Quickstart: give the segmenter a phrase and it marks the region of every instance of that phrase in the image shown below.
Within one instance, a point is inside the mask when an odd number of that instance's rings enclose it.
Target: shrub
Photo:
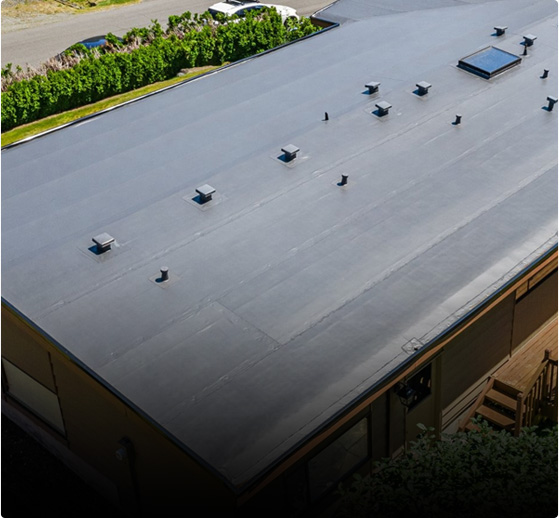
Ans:
[[[474,516],[493,518],[522,518],[527,517],[552,518],[557,516],[557,427],[542,432],[535,428],[525,428],[518,438],[505,431],[494,432],[487,423],[477,420],[479,430],[444,435],[441,440],[435,440],[431,429],[422,428],[420,438],[412,444],[409,452],[397,459],[385,459],[377,463],[375,473],[364,477],[356,476],[348,488],[340,487],[338,491],[341,496],[339,516],[355,518],[367,517],[382,518],[399,518],[403,516],[438,518],[464,518]]]
[[[112,34],[107,35],[107,45],[99,49],[86,49],[82,44],[76,44],[57,57],[48,61],[38,70],[30,69],[23,71],[20,67],[13,71],[10,63],[2,69],[2,95],[1,115],[2,131],[6,131],[24,123],[28,123],[43,117],[72,109],[121,93],[173,77],[182,69],[197,66],[216,65],[241,59],[307,35],[317,30],[307,18],[297,21],[290,20],[286,29],[280,15],[272,8],[249,14],[243,19],[224,17],[220,23],[216,23],[207,12],[201,15],[187,12],[180,16],[170,16],[166,33],[156,20],[147,28],[134,28],[125,35],[122,42]]]

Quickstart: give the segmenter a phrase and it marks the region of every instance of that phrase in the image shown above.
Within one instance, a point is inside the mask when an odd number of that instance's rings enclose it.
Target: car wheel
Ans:
[[[286,19],[284,23],[285,27],[289,27],[291,21],[295,22],[297,19],[296,17],[292,16],[287,18]]]

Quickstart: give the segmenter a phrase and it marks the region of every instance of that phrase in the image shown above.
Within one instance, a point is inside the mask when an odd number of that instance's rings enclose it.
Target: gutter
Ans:
[[[558,245],[556,236],[549,240],[539,249],[541,252],[501,286],[439,334],[423,345],[421,349],[411,355],[396,368],[390,371],[335,413],[319,427],[297,442],[282,455],[266,470],[261,472],[238,486],[237,493],[242,493],[237,504],[242,505],[293,465],[303,459],[312,449],[362,411],[375,400],[411,373],[424,361],[436,357],[447,343],[468,326],[468,322],[474,323],[476,319],[515,290],[520,280],[530,273],[536,273],[551,259],[558,254]]]

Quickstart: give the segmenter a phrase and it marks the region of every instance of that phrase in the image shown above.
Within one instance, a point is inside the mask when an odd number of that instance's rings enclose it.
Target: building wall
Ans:
[[[543,278],[538,276],[529,279],[517,292],[514,311],[514,323],[512,335],[512,347],[513,351],[536,329],[549,319],[557,310],[558,286],[557,270],[556,269]],[[555,262],[555,268],[557,268],[556,261]],[[523,289],[527,289],[526,293]]]
[[[55,348],[8,309],[2,306],[2,358],[39,382],[38,393],[44,387],[58,398],[65,429],[59,431],[39,416],[40,410],[30,408],[35,402],[26,405],[10,396],[10,377],[3,368],[3,400],[32,418],[36,425],[57,439],[61,445],[80,458],[116,486],[119,502],[123,509],[137,515],[162,516],[166,514],[173,516],[185,515],[185,509],[233,509],[235,500],[232,492],[215,476],[195,462],[152,425],[118,399],[103,386]]]
[[[325,509],[334,502],[333,489],[354,472],[370,473],[374,461],[383,457],[399,455],[419,431],[417,423],[434,427],[438,434],[445,429],[451,415],[465,410],[476,398],[486,377],[508,358],[520,341],[557,311],[556,253],[538,273],[519,280],[488,309],[466,323],[455,335],[435,346],[376,393],[371,395],[295,452],[280,465],[237,498],[220,480],[177,447],[156,428],[130,408],[6,308],[2,307],[2,358],[22,371],[41,387],[38,392],[48,391],[47,398],[52,405],[52,394],[58,399],[63,427],[57,430],[38,417],[34,420],[70,451],[115,485],[120,503],[134,514],[139,509],[153,516],[180,515],[198,505],[207,513],[211,508],[231,509],[237,505],[244,511],[272,508],[283,516],[298,516],[308,508]],[[400,382],[414,384],[427,379],[428,390],[410,406],[403,405],[398,388]],[[28,409],[10,396],[10,387],[3,368],[3,400],[30,416]]]
[[[442,356],[442,374],[441,397],[443,407],[447,407],[477,380],[486,376],[489,371],[502,360],[509,356],[513,321],[514,303],[514,294],[511,294],[464,331],[445,347]]]
[[[312,500],[312,483],[309,465],[337,438],[341,437],[360,419],[367,418],[369,422],[369,448],[366,462],[339,474],[339,479],[331,481],[334,488],[341,481],[350,480],[353,472],[369,473],[374,461],[384,457],[400,455],[405,449],[406,443],[416,439],[419,432],[418,423],[434,428],[436,433],[454,431],[447,427],[451,421],[468,409],[477,398],[488,377],[514,353],[515,339],[528,336],[557,311],[557,253],[537,268],[539,273],[530,274],[514,283],[492,306],[466,322],[456,335],[434,347],[434,352],[418,362],[410,369],[395,379],[332,426],[332,433],[323,432],[323,437],[311,442],[276,469],[277,476],[270,475],[268,481],[250,490],[252,494],[243,500],[247,509],[271,504],[278,509],[282,509],[282,516],[304,516],[307,509],[327,511],[336,505],[331,493],[326,491],[320,499]],[[398,383],[412,381],[429,366],[430,392],[409,409],[403,405],[398,393]],[[532,287],[519,297],[517,291],[525,283]],[[340,451],[337,462],[342,466],[344,453]]]
[[[440,406],[441,384],[440,376],[441,370],[441,356],[437,355],[427,366],[423,366],[414,373],[408,377],[408,382],[416,377],[429,368],[428,377],[430,392],[416,405],[411,408],[404,407],[406,414],[405,432],[406,444],[412,441],[416,440],[421,431],[418,424],[433,428],[436,434],[440,434]]]

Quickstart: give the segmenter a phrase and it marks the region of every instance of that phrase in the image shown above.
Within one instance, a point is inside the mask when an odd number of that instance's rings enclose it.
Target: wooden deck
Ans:
[[[512,357],[494,374],[494,378],[502,382],[523,392],[529,389],[528,385],[532,379],[536,371],[540,366],[544,358],[545,350],[547,349],[551,350],[551,358],[557,360],[558,355],[557,351],[558,347],[558,319],[556,315],[543,325],[520,345],[518,349]]]

